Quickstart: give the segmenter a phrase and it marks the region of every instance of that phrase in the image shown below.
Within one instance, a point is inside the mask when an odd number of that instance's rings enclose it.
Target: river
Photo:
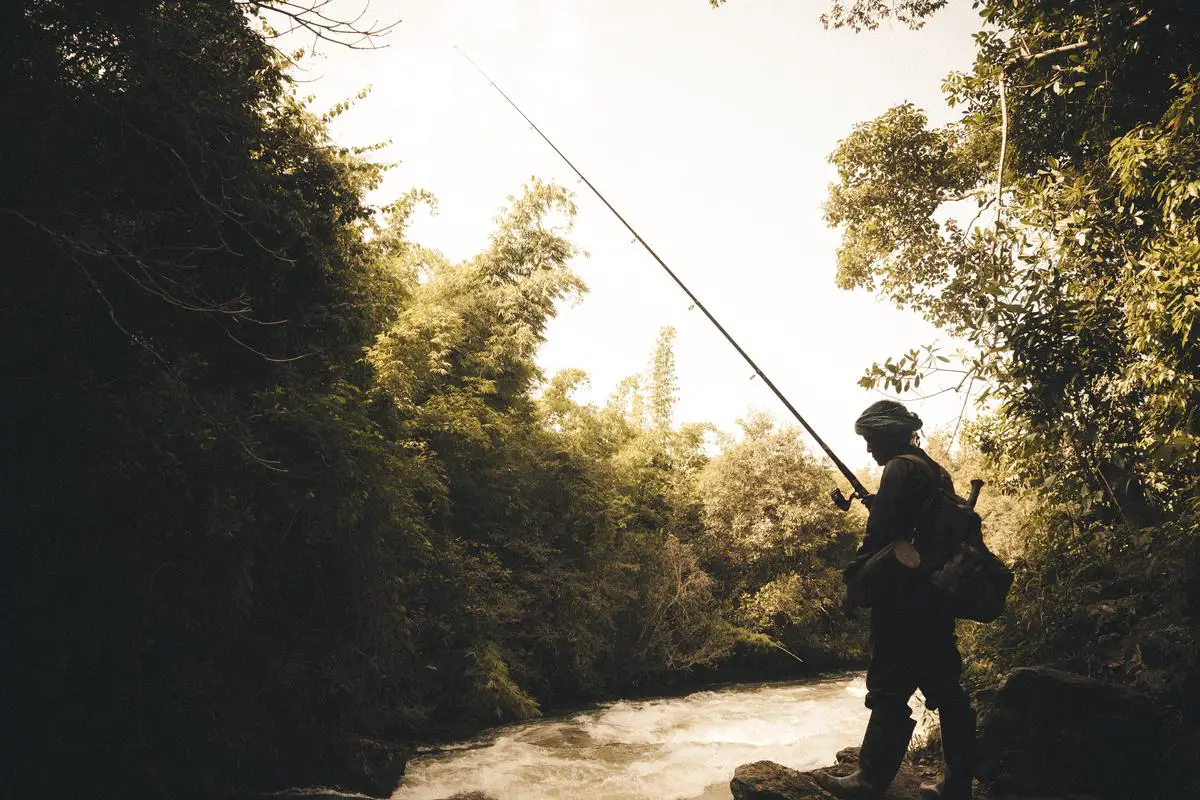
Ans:
[[[865,687],[862,674],[802,683],[745,685],[663,699],[620,701],[577,713],[494,729],[471,741],[418,755],[410,762],[402,785],[393,795],[393,800],[437,800],[460,792],[481,791],[501,800],[684,800],[728,800],[728,784],[737,765],[766,759],[804,770],[831,763],[837,750],[859,743],[869,713],[863,706]]]

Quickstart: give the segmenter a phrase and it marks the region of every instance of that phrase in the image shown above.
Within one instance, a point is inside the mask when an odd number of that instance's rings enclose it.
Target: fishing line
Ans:
[[[454,47],[554,151],[629,231],[659,265],[691,300],[695,308],[699,309],[741,356],[834,463],[855,490],[852,497],[865,498],[870,495],[865,487],[816,432],[786,397],[700,300],[599,190],[552,141],[466,52],[455,46]],[[841,497],[840,491],[834,489],[833,501],[846,510],[850,502]]]

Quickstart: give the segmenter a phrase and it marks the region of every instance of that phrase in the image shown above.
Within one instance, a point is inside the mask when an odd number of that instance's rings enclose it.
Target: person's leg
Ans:
[[[943,779],[935,784],[926,784],[921,787],[919,797],[923,800],[970,800],[972,793],[974,750],[976,730],[976,714],[961,684],[962,664],[954,636],[953,620],[943,621],[932,630],[927,650],[929,657],[923,668],[919,685],[926,699],[927,708],[938,710],[945,767]]]
[[[919,663],[903,620],[872,613],[869,645],[870,659],[867,676],[867,705],[871,713],[860,751],[859,768],[854,774],[841,778],[818,772],[813,775],[821,786],[836,797],[848,800],[877,800],[883,796],[903,761],[915,724],[907,702],[918,685]]]

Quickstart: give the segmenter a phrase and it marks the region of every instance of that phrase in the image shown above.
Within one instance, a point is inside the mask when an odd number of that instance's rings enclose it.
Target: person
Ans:
[[[975,712],[960,682],[962,663],[955,637],[955,617],[928,581],[917,578],[886,603],[874,602],[870,617],[866,706],[871,712],[861,748],[858,771],[843,778],[820,772],[814,774],[819,784],[834,796],[851,800],[875,800],[882,798],[902,763],[915,726],[908,703],[915,691],[920,688],[927,708],[938,711],[945,769],[942,782],[920,787],[922,800],[969,800],[972,796],[972,764],[976,723]],[[953,491],[953,483],[945,470],[914,442],[923,422],[900,403],[885,400],[870,405],[855,422],[855,431],[865,439],[868,452],[884,468],[878,491],[869,501],[869,514],[864,541],[844,577],[849,586],[869,557],[891,542],[913,538],[929,495],[939,487]]]

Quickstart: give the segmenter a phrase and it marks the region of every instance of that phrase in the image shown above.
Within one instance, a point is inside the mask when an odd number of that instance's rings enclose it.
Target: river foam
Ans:
[[[739,764],[765,759],[806,770],[831,762],[838,749],[858,744],[869,714],[861,702],[866,690],[861,676],[800,684],[778,684],[735,687],[674,698],[618,702],[576,714],[500,728],[455,748],[421,756],[411,761],[403,784],[393,795],[393,800],[434,800],[467,791],[482,791],[500,800],[619,800],[728,799],[728,781]]]

